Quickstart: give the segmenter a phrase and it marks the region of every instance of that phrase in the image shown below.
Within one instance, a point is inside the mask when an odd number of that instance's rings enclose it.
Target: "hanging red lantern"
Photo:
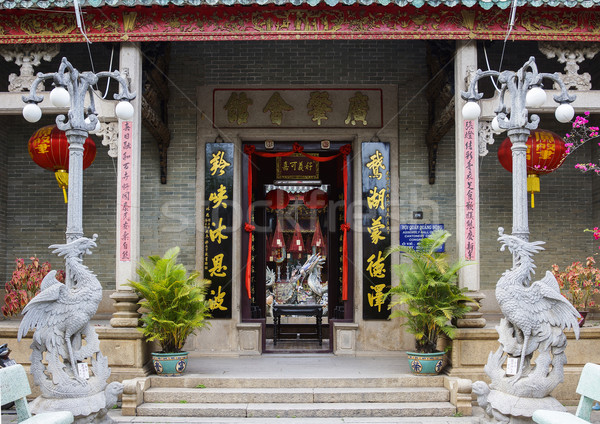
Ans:
[[[55,176],[59,185],[63,190],[65,201],[67,203],[66,189],[68,185],[69,153],[69,145],[66,134],[64,131],[58,129],[56,125],[50,125],[41,128],[35,132],[28,142],[28,150],[32,159],[38,166],[55,172]],[[91,138],[87,138],[84,143],[83,164],[83,169],[88,168],[94,161],[96,154],[96,146],[94,142]]]
[[[279,189],[275,189],[270,191],[266,194],[267,208],[278,210],[279,209],[285,209],[288,205],[290,200],[290,196],[285,190]]]
[[[559,168],[566,156],[567,149],[563,139],[558,135],[553,132],[546,130],[538,129],[531,132],[526,142],[527,150],[526,156],[527,172],[527,191],[531,193],[531,207],[534,208],[534,193],[539,192],[540,188],[539,175],[548,174]],[[512,144],[509,138],[506,138],[499,147],[498,152],[498,158],[502,166],[511,173],[512,171]]]
[[[308,208],[313,209],[321,209],[325,207],[327,203],[328,199],[327,193],[322,190],[318,189],[312,189],[304,194],[304,203]]]

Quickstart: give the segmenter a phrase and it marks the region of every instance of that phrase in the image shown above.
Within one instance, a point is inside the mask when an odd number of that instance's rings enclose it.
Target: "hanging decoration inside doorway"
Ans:
[[[554,171],[560,167],[565,159],[567,149],[564,141],[559,135],[547,130],[540,129],[531,131],[526,143],[527,149],[526,157],[527,171],[527,191],[531,193],[531,207],[535,208],[534,197],[534,193],[540,192],[540,181],[538,176],[550,173]],[[506,138],[499,147],[498,152],[498,158],[502,166],[511,173],[512,171],[512,153],[511,149],[512,145],[510,138]]]
[[[385,251],[391,244],[390,215],[390,166],[389,143],[377,142],[363,142],[362,147],[362,195],[363,205],[362,224],[364,229],[363,238],[363,319],[387,319],[389,315],[388,305],[390,300],[383,295],[391,282],[390,268],[391,258],[385,256]]]
[[[270,244],[271,251],[270,256],[272,256],[272,261],[277,263],[281,263],[285,260],[286,256],[286,249],[285,242],[281,228],[280,222],[278,218],[276,226],[276,229]]]
[[[323,190],[317,189],[313,189],[308,191],[304,194],[304,198],[303,200],[304,204],[310,209],[320,209],[324,208],[327,204],[328,200],[328,195]]]
[[[267,207],[271,209],[278,210],[285,209],[288,205],[290,201],[290,197],[288,193],[284,190],[280,189],[275,189],[268,192],[266,196]]]
[[[294,232],[288,248],[288,252],[296,255],[299,260],[301,256],[306,251],[299,224],[296,223]]]
[[[326,257],[327,251],[325,240],[322,234],[321,227],[317,217],[314,233],[312,238],[311,245],[313,255],[316,254],[320,254],[324,258]]]
[[[321,157],[304,153],[303,146],[295,142],[291,152],[273,152],[273,153],[257,151],[255,146],[248,144],[244,146],[244,152],[248,157],[247,185],[248,189],[247,196],[248,201],[246,221],[244,225],[245,231],[249,233],[246,261],[245,280],[245,286],[248,299],[252,298],[251,288],[252,266],[252,250],[253,234],[255,227],[252,223],[252,156],[254,155],[266,158],[288,157],[294,154],[299,154],[314,161],[321,162],[327,162],[342,157],[342,168],[344,195],[344,212],[343,223],[340,228],[343,232],[342,241],[342,300],[348,300],[348,233],[350,226],[347,221],[347,205],[348,165],[347,167],[348,156],[352,151],[350,144],[341,147],[339,153],[331,156]],[[302,240],[302,248],[304,251],[304,245]]]
[[[212,282],[206,295],[213,318],[232,318],[232,287],[231,283],[233,276],[233,238],[232,234],[233,220],[233,206],[232,201],[234,176],[233,171],[234,143],[208,143],[205,149],[205,189],[204,236],[204,276]]]
[[[65,132],[61,130],[55,125],[51,125],[40,128],[36,131],[29,140],[28,147],[29,153],[33,161],[39,166],[45,169],[55,172],[55,177],[59,186],[63,190],[64,200],[67,204],[68,171],[69,167],[69,143]],[[96,156],[96,146],[94,142],[91,138],[87,138],[84,143],[83,164],[84,170],[92,164]]]

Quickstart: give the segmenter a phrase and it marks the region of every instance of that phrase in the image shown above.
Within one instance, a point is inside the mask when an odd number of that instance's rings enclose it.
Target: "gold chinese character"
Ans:
[[[295,109],[292,106],[286,103],[278,92],[275,92],[270,98],[265,106],[263,110],[264,113],[271,112],[270,116],[272,124],[281,125],[284,111],[291,111]]]
[[[229,238],[222,233],[222,231],[227,227],[221,223],[223,218],[219,218],[219,223],[218,227],[215,223],[212,223],[212,226],[217,228],[214,230],[209,230],[209,234],[211,241],[215,241],[216,240],[218,244],[221,244],[221,240]]]
[[[384,258],[381,254],[380,250],[376,259],[375,254],[372,254],[366,261],[370,264],[367,266],[367,270],[372,278],[385,278]]]
[[[212,258],[213,266],[213,268],[209,269],[209,275],[212,277],[225,277],[226,273],[227,267],[222,264],[224,258],[224,254],[218,254]]]
[[[244,123],[247,123],[249,115],[248,110],[249,105],[253,104],[252,99],[248,98],[245,92],[239,94],[234,92],[230,96],[227,102],[224,107],[227,112],[228,121],[231,123],[236,123],[240,125]]]
[[[224,298],[226,294],[227,293],[220,291],[222,290],[221,286],[218,286],[218,291],[212,290],[210,291],[210,295],[215,296],[211,299],[208,299],[208,306],[210,310],[214,310],[216,309],[223,310],[227,310],[227,308],[223,306]]]
[[[36,143],[34,146],[34,148],[37,152],[41,154],[45,154],[49,152],[50,143],[48,138],[44,138]]]
[[[329,99],[329,93],[325,91],[317,91],[310,93],[310,99],[307,106],[309,110],[307,114],[312,115],[312,121],[316,121],[319,126],[321,125],[321,121],[328,119],[326,113],[332,111],[331,107],[332,103]]]
[[[231,164],[225,161],[224,156],[225,151],[219,151],[212,154],[212,157],[210,161],[211,168],[210,169],[211,175],[215,175],[218,170],[221,177],[225,173],[224,169],[231,165]]]
[[[372,244],[377,244],[381,239],[382,241],[385,237],[381,234],[381,229],[385,227],[385,226],[381,221],[383,217],[381,216],[375,219],[372,219],[372,223],[370,227],[369,226],[368,231],[371,235],[371,238]]]
[[[368,293],[368,302],[371,307],[377,307],[379,312],[381,312],[381,307],[384,303],[385,296],[383,292],[384,288],[385,288],[385,284],[379,284],[374,286],[370,286],[371,289],[374,290],[374,293]]]
[[[372,161],[366,164],[366,167],[372,171],[372,175],[369,175],[369,178],[376,178],[377,180],[381,180],[382,176],[381,170],[387,169],[383,163],[384,158],[380,152],[376,150],[375,154],[374,154],[368,158]]]
[[[365,127],[367,123],[366,117],[369,109],[368,102],[368,96],[363,94],[360,92],[356,92],[354,96],[349,99],[349,106],[346,121],[345,119],[345,124],[351,123],[353,126],[356,125],[356,121],[361,121]]]
[[[369,209],[375,209],[379,207],[380,209],[385,210],[384,206],[385,198],[385,188],[378,192],[377,186],[372,189],[373,190],[369,190],[370,195],[367,199]]]
[[[209,201],[213,202],[215,203],[213,207],[212,208],[214,209],[221,205],[224,207],[222,208],[227,208],[227,204],[223,202],[225,201],[224,200],[228,199],[228,197],[226,193],[226,188],[222,183],[216,193],[214,192],[210,193],[209,197]]]

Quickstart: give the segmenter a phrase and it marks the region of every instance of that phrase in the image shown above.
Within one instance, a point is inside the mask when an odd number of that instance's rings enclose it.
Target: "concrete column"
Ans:
[[[455,58],[455,107],[456,187],[456,237],[458,258],[463,258],[467,256],[467,203],[466,194],[468,189],[472,196],[473,206],[469,205],[469,212],[473,213],[474,230],[473,228],[474,257],[468,258],[475,261],[475,264],[462,269],[459,278],[459,286],[468,288],[472,292],[480,289],[480,263],[479,210],[478,142],[478,124],[475,120],[473,128],[475,141],[472,146],[471,150],[474,164],[471,170],[474,174],[471,187],[466,188],[466,158],[469,152],[466,151],[465,136],[465,127],[461,112],[465,101],[461,99],[460,92],[467,90],[467,82],[468,72],[477,70],[477,55],[476,42],[472,40],[466,41],[457,41],[457,50]]]
[[[507,133],[510,138],[512,145],[511,149],[513,162],[512,171],[513,218],[513,222],[512,235],[516,236],[524,240],[528,241],[529,237],[528,218],[527,168],[526,157],[527,147],[526,143],[531,131],[524,128],[509,130]]]
[[[115,302],[116,311],[110,322],[113,327],[136,327],[138,323],[137,304],[138,296],[129,288],[124,286],[128,280],[136,278],[136,266],[140,256],[140,179],[141,173],[140,160],[141,156],[142,86],[142,56],[140,47],[138,43],[122,43],[120,49],[120,72],[130,81],[130,91],[136,93],[136,98],[131,102],[135,111],[131,123],[131,158],[126,160],[131,164],[124,170],[123,163],[123,144],[122,121],[119,121],[119,154],[118,159],[116,229],[117,234],[116,259],[116,291],[111,297]],[[124,207],[129,209],[129,218],[124,229],[128,232],[128,246],[124,248],[122,238],[122,211]],[[122,182],[130,177],[130,187],[126,189],[122,186]],[[126,249],[127,255],[122,255]]]

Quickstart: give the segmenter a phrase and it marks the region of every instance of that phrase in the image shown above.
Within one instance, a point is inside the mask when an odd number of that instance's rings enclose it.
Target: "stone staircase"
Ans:
[[[140,417],[210,417],[260,418],[422,417],[451,417],[457,413],[457,399],[461,397],[458,380],[453,380],[445,376],[423,376],[401,375],[393,377],[336,377],[252,378],[210,377],[191,374],[187,376],[174,378],[154,376],[129,380],[125,384],[122,409],[123,415],[136,415]],[[465,404],[470,404],[470,391],[463,394]]]

